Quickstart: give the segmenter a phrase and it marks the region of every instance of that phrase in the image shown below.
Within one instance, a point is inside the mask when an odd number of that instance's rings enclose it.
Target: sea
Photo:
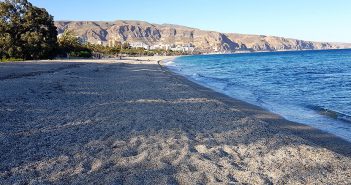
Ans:
[[[254,53],[228,54],[184,56],[175,59],[166,63],[167,67],[173,71],[199,84],[210,88],[216,91],[261,107],[265,109],[280,115],[288,120],[305,124],[324,131],[331,133],[351,142],[351,50],[323,50],[319,51],[300,51],[278,52]]]

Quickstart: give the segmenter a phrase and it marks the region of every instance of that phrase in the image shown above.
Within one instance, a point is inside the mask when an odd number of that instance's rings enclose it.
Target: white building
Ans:
[[[180,45],[170,44],[156,44],[158,45],[154,45],[150,47],[151,50],[155,50],[159,49],[175,51],[191,53],[193,53],[195,49],[195,46],[191,44]]]
[[[143,48],[147,50],[150,50],[150,46],[142,42],[133,42],[135,43],[131,43],[130,46],[133,48]]]
[[[171,48],[170,50],[174,51],[185,52],[192,53],[195,49],[195,47],[191,44],[188,44],[184,45],[178,45]]]
[[[156,44],[158,45],[154,45],[150,47],[151,50],[162,49],[166,50],[170,50],[172,47],[172,45],[168,44]]]

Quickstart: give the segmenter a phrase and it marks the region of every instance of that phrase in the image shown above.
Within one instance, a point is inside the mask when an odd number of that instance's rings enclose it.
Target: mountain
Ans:
[[[194,46],[197,51],[202,52],[252,52],[275,51],[302,50],[338,49],[351,48],[351,44],[339,43],[315,42],[271,36],[257,35],[251,35],[228,33],[223,33],[212,31],[208,31],[176,25],[168,24],[153,24],[141,21],[125,21],[120,20],[112,22],[90,21],[60,21],[54,22],[57,28],[59,33],[63,33],[66,29],[72,30],[80,37],[88,42],[93,43],[107,44],[110,40],[114,40],[122,42],[135,43],[143,43],[150,46],[157,45],[179,45],[181,46],[190,45]]]

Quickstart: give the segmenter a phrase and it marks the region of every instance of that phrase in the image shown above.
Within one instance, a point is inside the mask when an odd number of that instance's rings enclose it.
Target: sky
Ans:
[[[238,33],[280,36],[313,41],[346,42],[351,43],[351,0],[28,0],[34,5],[42,8],[46,8],[49,13],[54,16],[55,20],[98,21],[131,20],[140,20],[158,24],[168,23],[182,25],[206,30],[217,31],[227,33]]]

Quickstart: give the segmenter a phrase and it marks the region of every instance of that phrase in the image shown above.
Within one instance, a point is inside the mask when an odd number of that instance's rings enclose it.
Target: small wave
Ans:
[[[163,64],[167,65],[165,66],[172,65],[174,64],[174,61],[170,60],[168,61],[167,61]]]
[[[213,77],[209,76],[199,73],[194,73],[190,76],[196,79],[200,79],[205,82],[210,83],[214,82],[217,83],[224,83],[228,84],[230,80],[231,79],[225,78]]]
[[[228,83],[229,81],[230,80],[226,78],[212,77],[202,75],[199,77],[205,78],[211,81],[218,82],[223,82]]]
[[[349,115],[332,110],[319,106],[318,106],[311,105],[306,107],[313,110],[316,112],[321,115],[326,116],[333,119],[338,120],[344,121],[350,123],[351,123],[351,115]]]

